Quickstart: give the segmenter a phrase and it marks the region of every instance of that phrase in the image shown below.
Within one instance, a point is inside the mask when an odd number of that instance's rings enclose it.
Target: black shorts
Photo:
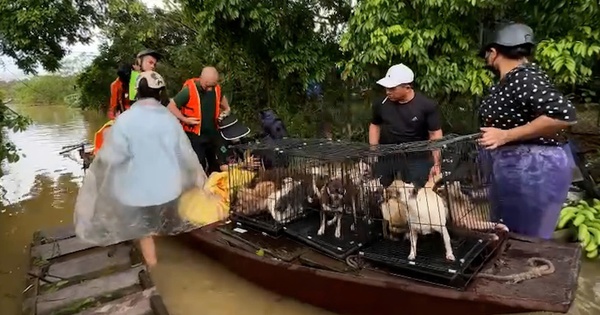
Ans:
[[[200,136],[193,133],[186,132],[193,149],[198,157],[199,161],[207,175],[216,171],[220,171],[220,167],[227,164],[229,152],[227,141],[219,135],[213,136]]]
[[[400,154],[396,155],[382,157],[375,163],[373,171],[375,176],[380,178],[380,182],[384,187],[388,187],[395,179],[400,179],[407,183],[411,183],[416,187],[424,187],[429,177],[430,171],[434,164],[431,157],[420,154]]]

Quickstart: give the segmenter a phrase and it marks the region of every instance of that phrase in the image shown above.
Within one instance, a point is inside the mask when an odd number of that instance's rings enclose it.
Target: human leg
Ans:
[[[143,257],[146,263],[149,268],[156,266],[157,262],[157,258],[156,254],[155,243],[153,237],[154,236],[147,236],[140,239],[139,242]]]
[[[572,172],[565,151],[560,147],[520,145],[497,149],[491,153],[492,163],[491,201],[493,213],[503,221],[511,231],[524,235],[546,239],[551,238],[563,203],[568,192],[572,177]]]
[[[209,172],[218,172],[223,170],[222,166],[226,166],[229,152],[228,145],[225,139],[223,139],[220,135],[214,137],[211,141],[210,145],[207,151],[207,161],[209,169]]]
[[[205,172],[206,172],[208,167],[207,160],[207,154],[206,150],[207,142],[205,141],[199,136],[193,133],[185,132],[188,137],[190,141],[192,147],[197,156],[199,161]]]

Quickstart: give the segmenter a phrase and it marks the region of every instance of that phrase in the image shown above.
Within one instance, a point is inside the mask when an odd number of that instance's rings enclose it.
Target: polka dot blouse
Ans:
[[[576,113],[575,108],[568,99],[551,84],[549,77],[534,64],[530,63],[511,70],[502,81],[490,89],[490,94],[482,101],[479,113],[481,127],[493,127],[505,130],[525,125],[542,115],[572,123],[576,123]],[[563,136],[557,133],[556,137],[539,138],[526,142],[531,144],[558,145],[564,143]]]

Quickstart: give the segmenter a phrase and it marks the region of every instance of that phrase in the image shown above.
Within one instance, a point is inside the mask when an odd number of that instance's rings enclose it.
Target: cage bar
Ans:
[[[380,224],[375,226],[369,215],[363,187],[371,174],[370,163],[375,154],[366,144],[349,142],[314,139],[284,139],[284,141],[246,145],[243,149],[265,161],[262,167],[252,173],[250,180],[245,181],[236,179],[236,168],[230,168],[231,194],[231,216],[234,220],[269,233],[276,234],[284,230],[288,234],[334,257],[342,258],[355,251],[380,235]]]
[[[501,239],[497,232],[505,228],[491,212],[491,206],[487,196],[489,192],[489,172],[477,143],[477,135],[458,136],[450,135],[441,140],[409,143],[398,145],[379,160],[373,167],[380,182],[374,182],[371,191],[379,191],[383,197],[380,204],[381,217],[372,217],[373,220],[381,220],[384,239],[361,251],[361,255],[369,261],[399,270],[398,272],[412,275],[419,280],[419,274],[424,279],[435,279],[439,284],[465,286],[473,275],[472,264],[482,258],[483,252],[487,253],[501,245],[504,238]],[[438,155],[441,162],[440,175],[431,177],[430,172],[434,164],[434,155]],[[506,233],[499,233],[504,237]]]

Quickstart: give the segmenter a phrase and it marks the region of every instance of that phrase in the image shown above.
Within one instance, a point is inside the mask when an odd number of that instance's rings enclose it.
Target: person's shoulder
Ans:
[[[433,99],[420,92],[415,92],[415,96],[414,101],[423,105],[432,106],[434,107],[437,106],[437,102]]]
[[[417,107],[422,109],[426,111],[436,110],[438,105],[436,101],[422,93],[416,92],[413,101]]]
[[[522,83],[522,85],[527,85],[527,81],[542,81],[549,82],[550,78],[545,71],[540,68],[537,64],[533,63],[529,63],[518,67],[512,71],[507,75],[506,80],[514,85],[514,83]]]

